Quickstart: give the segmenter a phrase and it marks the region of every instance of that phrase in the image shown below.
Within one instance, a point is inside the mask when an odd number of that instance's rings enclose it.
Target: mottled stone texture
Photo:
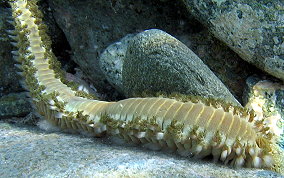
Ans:
[[[122,68],[127,49],[128,45],[131,40],[135,35],[134,34],[130,34],[128,35],[127,35],[119,41],[114,43],[107,47],[104,51],[100,56],[99,61],[100,68],[104,74],[110,84],[117,90],[122,93],[123,93],[122,72]]]
[[[177,30],[178,25],[178,21],[173,21],[173,17],[176,12],[173,12],[169,9],[164,9],[158,6],[156,1],[139,1],[133,0],[111,1],[99,0],[95,1],[91,0],[80,1],[66,0],[49,0],[49,4],[52,10],[55,18],[59,26],[63,30],[72,49],[73,55],[72,59],[76,62],[92,82],[99,92],[108,92],[107,89],[109,86],[105,77],[99,67],[98,56],[107,46],[123,37],[127,34],[141,31],[145,29],[154,27],[165,28],[171,31]],[[174,25],[168,25],[172,23]]]
[[[187,0],[183,0],[190,13],[194,15],[197,19],[208,27],[215,36],[227,44],[232,49],[236,52],[245,60],[274,76],[284,80],[284,5],[283,0],[266,0],[258,1],[254,0],[250,1],[244,0],[203,0],[197,1]]]
[[[113,1],[98,0],[94,1],[90,0],[81,1],[67,0],[49,0],[50,9],[59,26],[64,32],[69,43],[72,49],[72,59],[80,66],[86,77],[88,77],[99,92],[106,93],[114,93],[107,81],[105,76],[101,71],[98,64],[100,54],[110,45],[119,40],[128,34],[140,32],[147,29],[156,28],[163,30],[172,35],[184,43],[200,57],[209,67],[230,89],[235,96],[240,99],[242,95],[242,91],[247,76],[252,75],[256,71],[254,67],[241,59],[239,56],[218,40],[211,35],[200,23],[187,13],[186,9],[180,1],[167,1],[161,2],[160,0],[146,1],[129,0]]]
[[[22,92],[23,93],[11,93],[2,97],[0,97],[0,119],[9,119],[12,117],[23,117],[32,112],[32,110],[33,110],[29,101],[29,98],[26,97],[26,93]]]
[[[156,92],[162,91],[168,93],[176,92],[190,95],[222,99],[226,101],[238,104],[238,102],[224,85],[202,61],[199,57],[182,43],[170,35],[160,30],[152,29],[140,33],[133,38],[128,47],[123,65],[122,75],[124,91],[127,96],[132,97],[143,92],[143,91]]]

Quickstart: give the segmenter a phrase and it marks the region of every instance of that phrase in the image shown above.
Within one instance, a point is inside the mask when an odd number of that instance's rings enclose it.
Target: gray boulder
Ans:
[[[185,44],[201,58],[218,77],[230,90],[236,98],[241,99],[246,78],[256,72],[256,68],[241,59],[238,55],[217,39],[202,25],[192,16],[188,14],[184,5],[181,1],[159,1],[161,0],[145,1],[126,0],[122,1],[104,1],[100,0],[96,1],[90,0],[81,1],[67,0],[48,0],[51,11],[44,12],[52,12],[53,16],[65,35],[72,49],[72,59],[77,63],[84,73],[84,74],[100,93],[109,93],[110,95],[114,93],[113,87],[120,90],[116,84],[122,82],[112,82],[112,78],[116,80],[118,68],[106,67],[109,75],[113,73],[116,76],[104,75],[107,73],[99,66],[101,53],[109,46],[129,34],[140,32],[146,29],[155,28],[161,29],[174,36]],[[49,23],[49,28],[53,29],[52,23]],[[56,36],[56,34],[52,34],[51,37]]]
[[[241,0],[237,1],[231,0],[199,0],[201,1],[183,0],[190,13],[194,15],[198,20],[209,28],[214,35],[225,43],[245,60],[253,64],[259,68],[276,77],[284,80],[284,32],[283,28],[284,24],[284,12],[283,14],[284,4],[282,0],[264,1],[251,1]]]
[[[26,97],[26,93],[24,92],[20,93],[11,93],[7,95],[0,97],[0,119],[5,119],[13,117],[23,117],[32,112],[33,111],[31,105],[29,101],[29,98]]]
[[[154,92],[162,91],[168,93],[176,92],[190,95],[221,99],[233,103],[238,104],[238,102],[225,86],[203,62],[199,57],[182,43],[170,35],[160,30],[152,29],[140,33],[133,38],[128,47],[126,56],[124,60],[122,74],[124,90],[125,94],[129,97],[138,95],[145,91]]]
[[[72,59],[82,70],[91,81],[98,92],[106,93],[112,90],[104,75],[99,66],[99,56],[107,46],[117,41],[127,34],[131,33],[135,33],[151,27],[164,28],[171,31],[176,31],[179,23],[174,19],[176,12],[169,8],[164,8],[177,3],[174,2],[170,3],[158,3],[158,1],[135,1],[131,0],[121,1],[110,1],[100,0],[96,1],[90,0],[81,1],[67,0],[48,0],[49,4],[57,23],[62,30],[64,32],[72,50]]]
[[[123,93],[122,74],[122,68],[127,49],[128,45],[130,41],[135,35],[133,34],[128,34],[123,38],[119,41],[114,43],[107,47],[104,51],[100,56],[99,60],[99,64],[102,71],[106,77],[109,83],[118,91],[122,93]]]

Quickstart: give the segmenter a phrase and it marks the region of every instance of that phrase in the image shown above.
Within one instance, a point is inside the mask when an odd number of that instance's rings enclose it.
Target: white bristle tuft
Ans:
[[[64,101],[60,96],[56,96],[56,99],[60,102],[64,102]]]
[[[10,20],[6,20],[8,23],[14,26],[15,26],[15,22],[14,21],[9,19]]]
[[[31,97],[31,104],[34,104],[34,102],[39,102],[39,100],[37,98]]]
[[[160,132],[159,131],[156,135],[157,140],[162,140],[164,137],[164,133]]]
[[[272,167],[274,162],[271,156],[267,155],[264,155],[262,159],[263,159],[264,168],[265,167]]]
[[[11,51],[12,54],[16,56],[19,56],[19,52],[17,51]]]
[[[83,91],[84,90],[84,86],[82,85],[81,84],[78,88],[79,91]]]
[[[102,132],[106,131],[107,129],[106,125],[102,125],[100,129]]]
[[[38,102],[39,102],[39,99],[33,97],[32,96],[31,101]]]
[[[192,150],[192,151],[194,154],[198,154],[202,151],[203,147],[200,145],[196,145]]]
[[[22,88],[25,88],[23,89],[28,90],[28,88],[24,80],[20,80],[19,82]]]
[[[125,128],[126,123],[125,125],[125,123],[121,123],[123,124],[119,126],[122,128]]]
[[[8,34],[12,35],[16,35],[16,31],[14,30],[5,30]]]
[[[38,127],[43,130],[50,132],[60,131],[61,129],[53,125],[46,120],[44,119],[45,120],[40,120],[37,124]]]
[[[18,43],[16,42],[10,42],[11,45],[15,47],[18,47]]]
[[[19,41],[18,36],[12,35],[8,35],[10,39],[14,41],[18,41],[18,39]]]
[[[249,154],[252,156],[256,155],[255,154],[255,149],[251,148],[249,148]]]
[[[228,154],[228,150],[224,150],[221,154],[220,160],[222,161],[226,161],[224,160],[226,159]]]
[[[57,110],[57,107],[53,106],[49,106],[50,109],[53,110]]]
[[[257,156],[255,156],[252,161],[252,166],[256,168],[260,168],[261,166],[261,160],[262,162],[261,158],[260,158]]]
[[[146,132],[138,132],[135,136],[138,138],[144,138],[146,134]]]
[[[22,77],[24,76],[24,73],[22,72],[17,72],[15,73]]]
[[[90,93],[88,89],[87,89],[85,86],[83,91],[88,94]]]
[[[240,156],[242,152],[242,149],[239,147],[238,147],[235,152],[236,152],[237,155]]]
[[[62,118],[63,114],[62,112],[56,112],[54,117],[57,118]]]
[[[22,65],[20,64],[14,64],[15,67],[21,70],[22,70]]]
[[[25,92],[26,97],[31,98],[31,96],[30,92]]]
[[[19,57],[20,56],[17,56],[13,55],[12,58],[13,58],[15,62],[20,62]]]
[[[51,99],[48,101],[49,105],[54,106],[55,104],[54,100]]]
[[[235,162],[235,166],[238,167],[242,167],[244,165],[245,161],[243,157],[242,156],[238,156],[240,157],[236,158]]]

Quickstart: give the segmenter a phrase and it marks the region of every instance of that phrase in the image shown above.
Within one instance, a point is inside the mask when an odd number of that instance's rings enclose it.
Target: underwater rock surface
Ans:
[[[32,108],[28,98],[26,97],[26,93],[24,92],[20,93],[11,93],[7,95],[0,97],[0,119],[2,118],[17,117],[22,117],[32,112]]]
[[[225,43],[245,60],[253,64],[259,68],[280,79],[284,80],[284,32],[283,25],[284,27],[284,4],[282,0],[260,1],[251,1],[241,0],[237,1],[231,0],[199,0],[201,1],[184,0],[185,5],[191,14],[195,16],[202,23],[209,28],[216,37]]]
[[[99,65],[100,55],[108,46],[115,43],[128,34],[140,32],[147,29],[156,28],[161,29],[172,35],[181,41],[197,54],[232,92],[237,99],[241,99],[243,91],[242,90],[245,85],[245,79],[256,72],[256,68],[240,58],[238,55],[217,39],[213,37],[211,33],[188,13],[181,1],[165,1],[161,2],[160,0],[146,1],[127,0],[123,1],[88,0],[82,1],[64,0],[48,0],[51,11],[59,26],[63,31],[72,49],[72,58],[79,66],[98,91],[104,93],[112,93],[113,91],[108,89],[112,83],[109,77],[115,78],[116,74],[113,76],[105,76]],[[114,69],[114,71],[109,71],[108,75],[117,71],[109,65],[108,69]]]
[[[128,45],[131,40],[135,35],[133,34],[128,34],[119,41],[114,43],[107,47],[104,51],[100,56],[99,61],[100,67],[102,71],[105,75],[109,83],[117,90],[122,93],[123,93],[122,72],[122,68],[127,49]]]
[[[210,161],[203,161],[180,157],[175,154],[163,152],[156,152],[137,147],[121,146],[114,144],[110,144],[109,140],[105,138],[91,138],[78,135],[66,134],[58,132],[46,132],[33,127],[21,126],[0,122],[0,175],[7,177],[92,177],[159,177],[194,177],[198,178],[203,177],[258,177],[268,178],[272,177],[276,178],[282,176],[274,172],[258,169],[234,169],[221,165],[215,164]]]
[[[156,29],[152,29],[140,33],[135,36],[130,43],[127,50],[123,65],[122,76],[125,95],[131,97],[146,91],[153,93],[161,91],[168,93],[176,92],[190,95],[222,99],[237,104],[238,102],[224,85],[202,61],[199,57],[182,43],[167,33]]]
[[[169,9],[161,9],[161,7],[155,6],[156,2],[147,1],[146,2],[131,0],[124,2],[99,0],[95,1],[91,0],[80,1],[66,0],[48,0],[50,7],[53,11],[53,14],[56,21],[65,34],[68,41],[72,49],[73,56],[72,60],[76,62],[92,82],[99,92],[106,92],[110,86],[107,81],[99,66],[99,56],[107,46],[123,37],[127,34],[134,33],[153,27],[161,28],[165,28],[170,31],[174,31],[177,30],[178,25],[172,16],[177,13]],[[153,12],[161,12],[154,15]]]

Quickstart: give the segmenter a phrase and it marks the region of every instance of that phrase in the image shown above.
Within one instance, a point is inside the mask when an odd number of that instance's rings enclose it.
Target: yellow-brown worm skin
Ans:
[[[14,45],[18,47],[18,51],[13,51],[14,57],[21,65],[18,67],[22,69],[21,75],[25,78],[25,86],[30,92],[33,102],[36,107],[37,111],[53,124],[67,130],[74,130],[87,132],[95,136],[100,136],[106,133],[109,135],[116,136],[137,144],[150,145],[156,149],[168,149],[175,150],[182,155],[200,158],[211,155],[215,161],[220,161],[238,167],[242,166],[272,169],[278,171],[283,169],[279,167],[279,162],[276,158],[274,147],[276,145],[272,137],[264,133],[266,128],[255,122],[252,115],[245,112],[235,112],[234,108],[226,108],[214,106],[210,104],[199,101],[187,101],[185,102],[174,99],[158,97],[144,98],[132,98],[123,100],[116,102],[110,102],[88,99],[83,97],[77,96],[75,91],[62,82],[63,78],[59,74],[60,72],[57,65],[56,60],[51,50],[49,37],[45,34],[45,27],[42,23],[41,18],[42,14],[37,8],[35,1],[18,0],[16,1],[11,1],[12,10],[15,23],[15,31],[10,31],[11,37],[15,41]]]

